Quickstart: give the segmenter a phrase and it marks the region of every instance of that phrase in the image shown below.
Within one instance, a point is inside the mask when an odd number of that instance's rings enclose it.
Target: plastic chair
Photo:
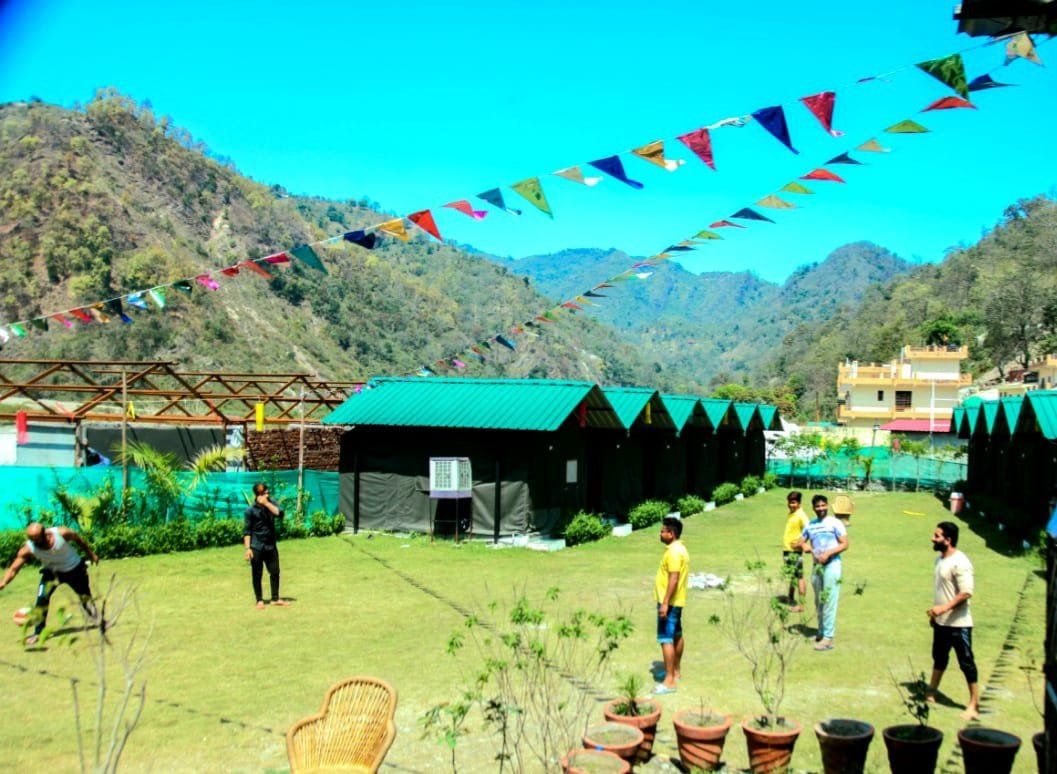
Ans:
[[[377,772],[397,735],[394,720],[397,698],[393,688],[382,679],[360,676],[345,679],[332,686],[326,693],[319,713],[296,722],[287,732],[287,750],[292,774],[308,772]]]

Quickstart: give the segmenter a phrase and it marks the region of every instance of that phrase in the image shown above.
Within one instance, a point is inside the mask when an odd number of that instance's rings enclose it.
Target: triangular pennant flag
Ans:
[[[281,264],[289,262],[289,256],[284,252],[268,256],[263,259],[266,263],[273,264]]]
[[[398,218],[383,223],[377,226],[377,230],[406,242],[410,240],[410,236],[407,232],[406,227],[402,218]]]
[[[640,182],[628,178],[624,170],[623,164],[618,156],[614,155],[612,156],[588,162],[592,166],[607,174],[636,189],[641,189],[645,186]]]
[[[298,259],[307,265],[324,273],[328,272],[319,257],[310,245],[302,245],[289,251],[292,256]]]
[[[1007,65],[1017,58],[1024,58],[1036,64],[1041,65],[1043,64],[1041,60],[1036,53],[1034,44],[1031,38],[1025,31],[1008,40],[1006,46],[1006,55],[1005,64]]]
[[[192,285],[190,281],[186,280],[178,280],[180,281],[173,282],[172,285],[176,289],[189,294],[192,292]]]
[[[884,147],[875,139],[871,139],[856,147],[856,150],[868,152],[889,153],[890,149]]]
[[[20,324],[16,323],[9,326],[11,330],[17,337],[22,338],[26,337],[26,332],[24,327]]]
[[[554,218],[538,177],[534,177],[512,184],[511,188],[548,216]]]
[[[782,105],[757,110],[751,114],[765,129],[794,153],[799,153],[792,145]]]
[[[484,219],[487,215],[487,211],[481,210],[475,210],[468,200],[459,200],[448,203],[442,207],[453,209],[466,215],[476,220]]]
[[[804,180],[820,180],[844,183],[844,180],[834,173],[823,168],[819,168],[799,177]]]
[[[778,189],[783,192],[794,193],[804,195],[813,194],[814,192],[797,182],[793,181]]]
[[[945,84],[964,97],[968,96],[967,81],[963,61],[960,54],[954,54],[947,57],[918,63],[917,67]]]
[[[507,207],[504,200],[501,190],[498,188],[494,188],[476,195],[477,197],[510,214],[519,216],[523,213],[519,210]]]
[[[241,272],[237,265],[224,268],[220,270],[223,275],[231,277],[237,275]]]
[[[255,427],[257,432],[263,432],[264,428],[264,420],[265,416],[264,411],[265,407],[262,401],[255,404]]]
[[[262,267],[256,261],[245,261],[239,264],[267,279],[271,279],[272,275]]]
[[[655,272],[641,272],[636,274],[635,273],[635,277],[640,280],[645,280],[652,276]]]
[[[888,133],[922,133],[929,132],[928,129],[909,119],[906,119],[883,130]]]
[[[825,164],[837,164],[860,165],[863,163],[850,157],[849,153],[845,152],[825,162]]]
[[[106,303],[107,308],[115,315],[119,317],[124,324],[133,324],[133,319],[124,313],[122,303],[120,299],[112,299]]]
[[[603,177],[585,177],[582,172],[579,166],[572,166],[553,172],[552,174],[574,182],[589,186],[593,186],[602,181]]]
[[[435,371],[426,366],[421,367],[417,373],[418,376],[423,377],[427,377],[435,375]]]
[[[579,295],[575,297],[575,301],[583,305],[588,306],[594,306],[598,305],[587,300],[584,295]]]
[[[83,309],[72,309],[68,311],[70,314],[79,320],[84,323],[89,323],[93,322],[93,318]]]
[[[774,221],[758,213],[751,209],[746,207],[729,216],[733,218],[746,219],[760,221],[764,221],[774,223]]]
[[[832,128],[832,119],[835,103],[836,93],[826,91],[799,99],[818,120],[828,134],[834,137],[843,136],[843,132],[837,131]]]
[[[10,340],[10,336],[6,330],[0,327],[0,340],[5,344]]]
[[[574,302],[568,301],[561,304],[561,307],[576,311],[582,311],[583,307]]]
[[[960,97],[948,96],[939,99],[933,102],[920,112],[926,112],[936,110],[967,108],[976,109],[976,106],[969,101]]]
[[[692,132],[677,136],[677,139],[682,142],[700,159],[713,170],[716,170],[709,132],[708,128],[702,128]]]
[[[439,241],[443,241],[440,235],[430,210],[427,209],[410,214],[407,218]]]
[[[451,362],[454,367],[458,369],[463,369],[467,367],[467,364],[461,360],[457,358],[452,358]]]
[[[145,311],[149,311],[149,307],[146,302],[142,297],[140,293],[133,293],[127,296],[127,302],[134,307]]]
[[[721,235],[709,230],[701,230],[694,235],[694,239],[702,239],[713,240],[724,239]]]
[[[710,224],[709,228],[711,229],[725,227],[746,228],[745,226],[731,222],[727,220],[721,220]]]
[[[100,302],[91,306],[89,310],[97,322],[106,324],[110,322],[110,317],[105,313],[103,305]]]
[[[51,316],[51,318],[62,324],[69,329],[74,328],[73,323],[62,314],[58,313]]]
[[[515,350],[517,346],[512,342],[501,335],[497,335],[494,340],[501,345],[507,347],[508,349]]]
[[[672,245],[667,247],[664,252],[659,255],[663,255],[669,251],[683,252],[690,251],[694,249],[692,246],[679,244],[681,245]]]
[[[1012,85],[993,80],[989,74],[984,74],[976,78],[969,82],[968,87],[968,92],[980,91],[995,88],[1008,87]]]
[[[126,410],[126,416],[128,419],[135,420],[136,418],[136,410],[133,402],[129,400]]]
[[[362,230],[356,230],[344,233],[343,239],[357,245],[369,250],[375,247],[377,240],[377,236],[374,232],[366,233]]]
[[[469,355],[483,364],[487,362],[486,358],[482,355],[476,352],[470,351]]]
[[[776,195],[773,194],[755,202],[760,206],[777,209],[792,209],[796,208],[796,205],[781,199]]]
[[[219,285],[209,274],[203,274],[195,277],[195,280],[200,284],[210,290],[215,291],[219,289]]]
[[[166,299],[163,292],[160,288],[153,288],[148,291],[149,296],[160,309],[164,309],[166,305]]]
[[[38,329],[45,332],[48,331],[48,324],[47,319],[43,318],[36,318],[29,321],[29,323]]]
[[[664,144],[662,140],[657,140],[630,151],[635,155],[668,171],[675,171],[686,162],[682,160],[666,159],[664,156]]]
[[[24,410],[19,410],[15,412],[16,426],[16,445],[25,445],[29,442],[28,419],[28,413]]]
[[[607,298],[608,296],[604,294],[597,293],[593,290],[587,291],[584,295],[591,298]]]

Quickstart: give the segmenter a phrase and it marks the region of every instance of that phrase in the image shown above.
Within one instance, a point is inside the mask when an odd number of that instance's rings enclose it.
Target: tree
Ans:
[[[920,326],[919,331],[926,346],[961,345],[962,341],[961,331],[958,327],[949,317],[944,316],[926,322]]]

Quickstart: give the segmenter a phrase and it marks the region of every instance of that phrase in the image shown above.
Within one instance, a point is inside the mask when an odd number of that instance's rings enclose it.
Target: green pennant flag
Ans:
[[[553,219],[553,214],[550,208],[538,177],[534,177],[513,184],[509,187],[526,199],[532,204]]]
[[[702,230],[695,234],[693,238],[698,239],[708,239],[712,240],[724,238],[719,234],[713,231],[707,230]]]
[[[923,126],[909,119],[906,119],[883,130],[888,133],[923,133],[931,131]]]
[[[328,273],[324,265],[310,245],[303,245],[289,251],[290,255],[294,256],[309,266],[325,273]]]
[[[17,337],[22,338],[26,337],[26,332],[23,326],[16,323],[9,326],[11,330]]]
[[[190,294],[192,291],[192,285],[190,281],[186,280],[179,280],[172,283],[172,286],[178,290]]]
[[[42,331],[48,331],[48,324],[47,319],[43,318],[36,318],[29,321],[31,325]]]
[[[788,202],[773,194],[771,194],[755,203],[761,206],[778,209],[792,209],[797,207],[791,203]]]
[[[968,85],[962,58],[960,54],[954,54],[941,59],[931,60],[917,64],[917,67],[936,78],[954,90],[964,98],[968,98]]]
[[[794,181],[787,184],[780,189],[781,191],[785,192],[801,194],[813,194],[814,192],[797,182]]]

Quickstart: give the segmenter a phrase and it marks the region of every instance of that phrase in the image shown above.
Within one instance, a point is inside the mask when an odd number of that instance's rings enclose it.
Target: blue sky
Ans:
[[[367,197],[397,215],[432,207],[443,236],[495,253],[518,257],[576,247],[616,247],[638,256],[650,255],[755,201],[875,135],[891,154],[852,153],[867,165],[831,167],[847,184],[815,183],[813,197],[786,196],[801,209],[765,212],[778,223],[752,224],[679,260],[692,271],[749,269],[772,281],[850,241],[871,240],[910,260],[939,261],[949,248],[974,242],[1019,198],[1057,191],[1057,157],[1047,150],[1057,134],[1057,45],[1036,39],[1045,68],[1020,60],[1005,68],[1003,49],[957,33],[952,3],[897,0],[878,5],[829,1],[736,3],[521,2],[270,2],[92,3],[69,0],[9,0],[0,11],[0,102],[38,97],[65,106],[89,100],[97,87],[112,86],[166,114],[252,178],[296,193],[342,199]],[[556,169],[628,150],[658,138],[687,164],[672,174],[626,154],[623,166],[646,187],[637,192],[611,178],[591,189],[546,175]],[[926,104],[953,92],[912,65],[974,47],[964,54],[969,78],[985,73],[1017,87],[976,93],[978,109],[919,113]],[[673,138],[707,124],[777,104],[784,104],[797,156],[755,124],[711,133],[718,172],[709,170]],[[439,205],[539,175],[556,216],[552,221],[504,187],[507,203],[525,211],[519,219],[494,210],[479,223]],[[837,92],[834,126],[846,136],[830,138],[797,99],[824,90]],[[882,129],[910,117],[933,130],[925,135],[884,135]],[[888,77],[856,85],[857,79],[888,73]]]

